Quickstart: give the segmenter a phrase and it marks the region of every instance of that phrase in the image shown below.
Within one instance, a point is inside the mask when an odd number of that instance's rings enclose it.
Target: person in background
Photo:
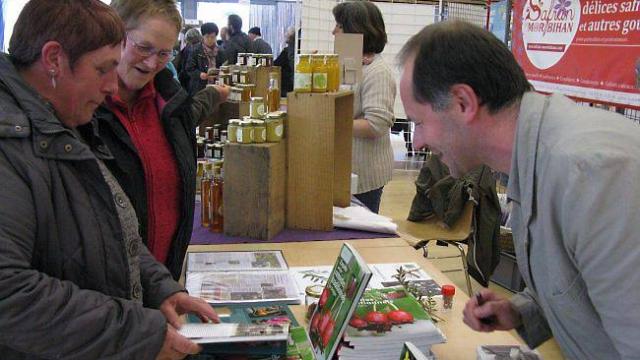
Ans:
[[[248,35],[242,32],[242,19],[237,14],[232,14],[228,16],[228,28],[229,38],[225,43],[225,54],[228,64],[237,64],[237,53],[253,53],[253,47]]]
[[[387,42],[387,36],[382,15],[377,7],[372,2],[342,2],[332,9],[336,24],[333,34],[344,33],[356,33],[363,34],[363,72],[362,81],[354,87],[354,108],[352,172],[358,175],[358,188],[355,196],[373,212],[378,213],[384,186],[391,180],[393,168],[393,153],[390,140],[390,130],[395,120],[394,113],[394,105],[396,93],[395,79],[391,70],[380,54],[384,49]]]
[[[198,346],[177,333],[175,328],[180,326],[179,313],[194,312],[204,319],[217,320],[215,312],[202,300],[188,296],[163,265],[156,261],[141,241],[136,214],[127,196],[105,163],[112,161],[112,154],[97,133],[97,124],[91,119],[96,107],[108,96],[115,94],[118,88],[117,70],[126,29],[115,11],[98,0],[32,0],[27,2],[17,19],[9,46],[10,55],[0,54],[0,117],[2,124],[0,135],[0,250],[0,357],[5,360],[24,359],[178,359],[198,351]]]
[[[218,47],[216,41],[218,33],[218,26],[214,23],[204,23],[201,27],[202,41],[194,46],[184,70],[189,74],[189,85],[187,88],[188,94],[193,95],[205,88],[208,82],[208,70],[217,68],[224,63],[224,54]]]
[[[185,45],[178,53],[174,59],[173,62],[177,72],[178,72],[178,78],[183,88],[188,89],[190,78],[188,73],[185,68],[189,61],[193,52],[193,47],[202,42],[202,36],[200,32],[197,28],[192,28],[187,30],[185,34],[185,40],[184,38]]]
[[[248,36],[252,43],[253,52],[257,54],[273,54],[272,48],[261,36],[261,29],[258,27],[252,27],[248,32]]]
[[[285,32],[286,45],[274,62],[274,65],[281,67],[281,96],[286,97],[289,92],[293,91],[295,68],[295,50],[294,46],[295,42],[295,31],[293,27],[288,29],[286,33]]]
[[[175,279],[179,278],[192,231],[195,200],[196,157],[195,148],[195,128],[202,119],[211,115],[221,101],[225,101],[229,91],[228,87],[208,87],[191,98],[171,76],[165,65],[170,58],[171,48],[177,38],[182,20],[173,0],[112,0],[111,5],[125,22],[126,36],[122,49],[122,58],[117,68],[119,83],[119,91],[106,97],[105,103],[96,111],[101,136],[115,158],[107,164],[120,183],[131,200],[139,219],[142,238],[155,258],[166,265]]]
[[[485,288],[466,303],[463,321],[476,331],[517,330],[529,347],[534,348],[553,336],[566,357],[572,359],[633,359],[640,355],[640,298],[637,294],[640,283],[640,244],[638,240],[640,212],[640,189],[634,181],[640,177],[640,133],[631,120],[613,112],[578,105],[561,94],[545,95],[534,92],[523,71],[506,45],[489,32],[477,26],[461,21],[448,21],[427,26],[406,43],[399,58],[404,68],[400,84],[401,98],[407,114],[415,124],[414,142],[418,148],[425,145],[440,154],[455,178],[482,164],[509,175],[507,195],[511,203],[511,220],[518,266],[526,285],[526,289],[508,300]]]
[[[217,42],[218,47],[224,50],[226,42],[228,39],[228,29],[226,26],[222,26],[224,27],[220,28],[220,38]]]

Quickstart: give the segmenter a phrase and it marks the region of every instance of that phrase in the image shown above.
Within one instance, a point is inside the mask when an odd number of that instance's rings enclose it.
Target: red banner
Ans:
[[[514,5],[512,51],[536,90],[544,92],[559,92],[576,98],[640,108],[640,0],[515,0]]]

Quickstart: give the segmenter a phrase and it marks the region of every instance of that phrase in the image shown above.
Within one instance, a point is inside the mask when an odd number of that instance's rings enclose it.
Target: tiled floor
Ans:
[[[393,179],[384,189],[381,205],[380,213],[393,219],[398,225],[400,231],[406,231],[407,217],[411,202],[415,193],[415,187],[414,182],[417,176],[420,164],[410,160],[397,163]],[[538,348],[544,359],[550,360],[563,359],[556,342],[551,339]],[[453,247],[445,247],[430,245],[429,256],[442,256],[455,255],[459,251]],[[440,270],[444,270],[460,268],[460,259],[451,259],[433,260],[433,262]],[[466,285],[463,273],[460,271],[455,272],[448,272],[447,275],[458,288],[466,291]],[[498,285],[491,283],[490,288],[503,296],[510,297],[513,293],[506,289]],[[472,287],[474,291],[482,287],[476,282],[472,279]]]

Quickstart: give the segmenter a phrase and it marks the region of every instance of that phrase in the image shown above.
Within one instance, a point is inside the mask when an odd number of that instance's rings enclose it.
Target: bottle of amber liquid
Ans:
[[[274,112],[279,110],[280,106],[280,91],[278,77],[278,73],[273,73],[273,72],[269,74],[269,85],[267,95],[267,112]]]
[[[224,219],[223,216],[223,179],[221,173],[221,167],[214,167],[214,176],[211,182],[211,195],[210,200],[211,218],[209,231],[216,233],[221,233],[223,230]]]
[[[211,183],[212,185],[211,177],[211,173],[205,170],[204,174],[201,180],[201,227],[209,227],[211,223],[210,219],[211,217]]]

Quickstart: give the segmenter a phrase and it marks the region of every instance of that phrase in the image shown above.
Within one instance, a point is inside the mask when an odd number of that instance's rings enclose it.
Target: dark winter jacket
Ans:
[[[195,128],[202,119],[210,116],[219,104],[219,96],[215,88],[209,87],[190,98],[168,70],[162,70],[154,79],[157,92],[166,102],[161,115],[161,119],[167,139],[173,150],[181,180],[181,212],[177,232],[173,239],[165,264],[175,279],[179,279],[186,251],[189,244],[193,226],[193,215],[195,203],[196,161],[196,140]],[[148,211],[144,169],[140,158],[130,136],[115,114],[105,106],[101,106],[96,113],[101,138],[113,154],[114,160],[106,163],[124,189],[136,210],[140,225],[140,232],[144,242],[148,243],[147,233]]]
[[[132,300],[127,258],[122,229],[115,206],[118,195],[113,195],[99,168],[97,158],[109,162],[112,156],[90,124],[83,142],[78,134],[63,126],[52,110],[28,84],[24,82],[6,56],[0,57],[0,217],[0,344],[0,359],[154,359],[162,346],[166,332],[166,320],[158,308],[167,297],[183,288],[172,279],[166,268],[153,259],[146,248],[139,249],[140,272],[144,304]]]
[[[247,34],[242,32],[236,33],[230,36],[228,41],[226,41],[224,51],[226,59],[229,65],[237,64],[237,57],[238,53],[252,53],[254,52],[252,43]]]
[[[481,284],[487,286],[488,282],[500,259],[500,250],[498,240],[501,210],[495,187],[495,181],[490,170],[487,166],[481,166],[472,170],[459,179],[449,176],[449,169],[436,157],[432,156],[422,169],[416,183],[417,192],[412,204],[408,220],[413,221],[421,221],[433,215],[436,216],[449,226],[453,226],[463,212],[464,207],[467,201],[475,201],[472,225],[473,229],[469,240],[467,256],[469,274]],[[419,248],[425,244],[419,242],[414,247]]]
[[[199,77],[201,73],[207,73],[209,69],[209,62],[204,50],[202,43],[194,44],[186,60],[184,70],[188,77],[188,85],[186,88],[190,96],[193,96],[199,91],[205,88],[208,82],[207,80],[203,80]],[[219,48],[216,57],[216,67],[220,67],[225,61],[225,56],[223,50]]]

